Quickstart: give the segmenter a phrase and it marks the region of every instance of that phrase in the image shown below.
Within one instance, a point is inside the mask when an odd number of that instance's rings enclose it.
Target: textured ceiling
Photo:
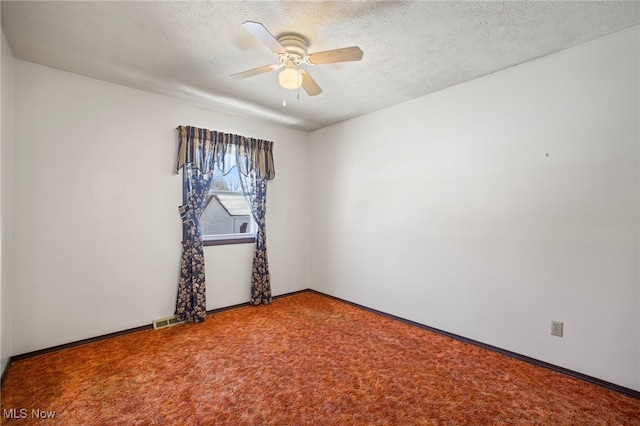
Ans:
[[[15,2],[3,0],[1,6],[2,28],[15,57],[99,79],[190,101],[225,111],[274,122],[302,130],[312,130],[447,87],[640,24],[640,2],[396,2],[392,1],[294,2],[138,2]],[[287,107],[282,106],[283,91],[277,83],[277,71],[243,80],[230,79],[230,74],[265,65],[278,63],[278,58],[240,26],[246,20],[262,22],[274,35],[291,31],[303,34],[311,41],[309,52],[359,45],[365,54],[361,62],[311,66],[306,69],[324,90],[320,96],[310,97],[302,90],[298,101],[295,92],[287,92]]]

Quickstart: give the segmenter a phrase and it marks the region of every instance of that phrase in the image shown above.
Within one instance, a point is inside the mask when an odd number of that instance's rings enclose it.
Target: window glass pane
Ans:
[[[250,208],[242,191],[238,169],[234,166],[226,176],[216,169],[213,178],[204,212],[200,220],[201,230],[204,239],[239,234],[246,236],[253,234],[254,230]]]

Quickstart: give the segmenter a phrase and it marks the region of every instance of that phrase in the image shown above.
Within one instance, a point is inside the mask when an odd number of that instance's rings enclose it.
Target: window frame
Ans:
[[[255,243],[255,234],[222,234],[213,238],[205,238],[204,235],[202,241],[204,246],[210,246],[227,245],[238,244]],[[240,235],[243,237],[229,237],[229,235]]]

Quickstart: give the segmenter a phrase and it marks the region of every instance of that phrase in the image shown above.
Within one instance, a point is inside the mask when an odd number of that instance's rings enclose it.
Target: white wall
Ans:
[[[13,55],[2,31],[1,36],[1,61],[0,74],[1,78],[0,95],[0,126],[1,130],[0,153],[0,372],[4,371],[11,355],[11,257],[11,184],[13,129]]]
[[[633,29],[310,133],[310,284],[313,289],[640,391],[639,154],[639,28]],[[550,320],[564,321],[564,338],[550,336]]]
[[[13,238],[14,242],[13,331],[13,355],[152,323],[153,319],[170,315],[174,311],[180,257],[181,223],[177,208],[182,202],[181,176],[174,172],[177,147],[177,125],[191,125],[275,141],[274,154],[277,177],[268,187],[267,232],[273,291],[275,295],[307,288],[307,133],[228,115],[199,106],[83,77],[15,59],[15,101]],[[253,244],[205,248],[208,309],[248,301]]]

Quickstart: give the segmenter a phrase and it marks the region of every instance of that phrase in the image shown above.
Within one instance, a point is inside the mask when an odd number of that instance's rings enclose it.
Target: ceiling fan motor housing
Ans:
[[[290,60],[294,61],[296,65],[304,61],[304,59],[307,55],[307,47],[309,44],[309,40],[297,33],[283,33],[278,36],[277,40],[287,52],[284,59],[282,58],[285,63]]]

